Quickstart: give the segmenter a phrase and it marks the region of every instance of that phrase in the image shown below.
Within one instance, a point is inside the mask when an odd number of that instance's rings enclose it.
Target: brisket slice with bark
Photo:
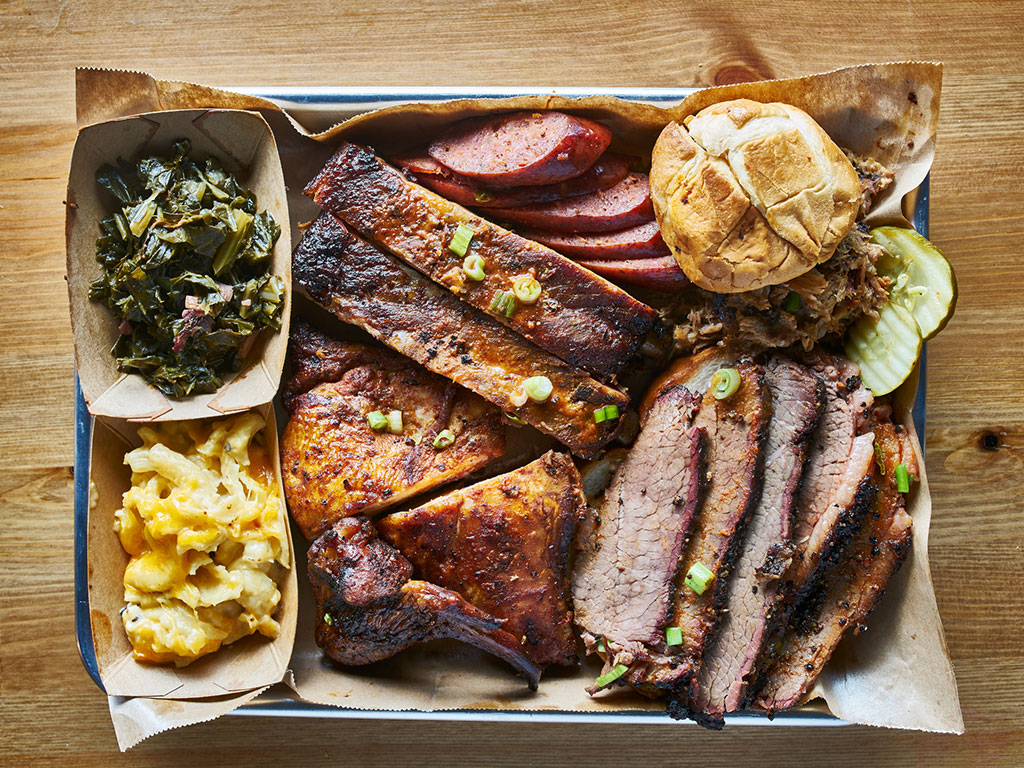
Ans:
[[[826,392],[826,407],[812,441],[793,520],[794,558],[784,580],[797,598],[812,580],[832,549],[847,539],[867,507],[856,504],[858,491],[862,483],[869,482],[874,458],[873,439],[867,419],[873,396],[860,382],[858,366],[844,358],[818,354],[808,359],[808,364],[823,380]]]
[[[785,357],[773,356],[765,366],[767,384],[771,393],[773,412],[766,444],[761,499],[748,524],[748,528],[728,586],[727,610],[723,613],[715,640],[706,650],[694,685],[695,693],[690,716],[708,726],[721,727],[723,714],[741,708],[747,684],[768,634],[767,629],[780,596],[779,583],[791,552],[790,523],[793,504],[800,481],[809,442],[824,406],[824,386],[809,369]]]
[[[734,366],[742,378],[739,391],[720,401],[707,393],[694,422],[695,426],[705,429],[708,435],[707,488],[705,499],[682,557],[674,586],[673,617],[668,626],[681,629],[682,643],[668,647],[663,636],[655,649],[660,652],[648,661],[630,668],[627,681],[646,695],[668,695],[670,715],[677,716],[683,713],[690,695],[689,684],[720,617],[730,570],[736,550],[734,545],[746,519],[759,502],[763,450],[771,414],[771,399],[762,367],[745,362]],[[688,573],[697,563],[709,570],[714,578],[700,595],[684,582]]]
[[[812,587],[825,563],[853,536],[870,507],[873,499],[874,438],[868,418],[873,396],[861,385],[858,366],[844,358],[818,353],[804,360],[823,382],[825,389],[825,408],[811,441],[800,489],[794,509],[792,524],[793,555],[780,586],[782,591],[771,626],[771,639],[765,643],[762,658],[755,666],[756,677],[750,680],[749,692],[757,691],[772,662],[772,652],[798,606]]]
[[[591,653],[599,640],[604,640],[608,658],[627,665],[646,655],[646,647],[660,641],[672,607],[672,587],[680,562],[680,558],[699,499],[705,430],[691,425],[701,399],[680,386],[666,391],[652,406],[630,453],[616,473],[598,510],[599,522],[590,539],[581,543],[572,582],[577,624],[584,630],[584,638]]]
[[[857,633],[865,628],[864,623],[904,559],[912,542],[912,521],[906,511],[904,495],[896,489],[895,467],[903,462],[911,475],[917,476],[918,468],[912,444],[905,429],[890,422],[887,409],[878,409],[872,416],[872,426],[878,449],[878,461],[871,480],[877,488],[869,513],[853,539],[832,557],[795,613],[764,683],[757,695],[754,705],[771,713],[797,705],[806,695],[847,630]]]

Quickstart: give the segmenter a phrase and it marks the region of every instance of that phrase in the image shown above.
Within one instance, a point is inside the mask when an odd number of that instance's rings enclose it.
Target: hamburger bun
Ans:
[[[736,293],[785,282],[830,259],[837,245],[854,224],[861,200],[860,180],[850,161],[815,121],[801,109],[782,103],[763,103],[742,99],[715,104],[684,120],[686,127],[674,122],[665,127],[654,147],[650,177],[651,195],[661,232],[683,272],[698,286],[717,293]]]

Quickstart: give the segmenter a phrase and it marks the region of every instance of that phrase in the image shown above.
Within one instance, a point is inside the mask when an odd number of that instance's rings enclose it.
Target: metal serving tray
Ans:
[[[251,88],[241,87],[228,90],[268,99],[283,108],[309,130],[325,130],[337,122],[370,110],[412,102],[436,102],[462,98],[503,98],[517,96],[555,94],[568,97],[607,96],[668,107],[678,103],[696,90],[691,88],[512,88],[499,87],[399,88],[369,88],[363,87],[307,88],[297,87]],[[367,710],[311,704],[297,700],[286,686],[278,684],[231,714],[282,717],[572,723],[644,723],[665,724],[678,722],[659,712],[643,712],[624,710],[603,712],[460,710],[439,711],[403,710]],[[87,540],[92,419],[86,407],[76,375],[75,445],[74,468],[75,615],[77,644],[84,668],[102,691],[93,642],[88,597]],[[726,716],[729,725],[841,726],[848,723],[825,713],[790,711],[777,714],[774,719],[754,713],[740,713]],[[920,234],[928,236],[929,178],[904,201],[905,214]],[[925,394],[925,351],[922,347],[920,381],[912,416],[924,450]]]

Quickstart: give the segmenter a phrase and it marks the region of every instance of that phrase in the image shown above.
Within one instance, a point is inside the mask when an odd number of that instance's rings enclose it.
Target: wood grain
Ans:
[[[0,762],[12,765],[320,764],[535,765],[553,761],[588,765],[637,760],[654,765],[818,765],[929,765],[1017,766],[1024,763],[1024,552],[1024,422],[1021,393],[1024,334],[1024,214],[1019,202],[1024,191],[1024,55],[1024,6],[1018,2],[869,3],[823,2],[655,2],[547,3],[543,2],[415,3],[208,2],[193,6],[90,0],[5,0],[0,9],[0,424]],[[931,200],[932,237],[953,259],[961,285],[959,311],[944,333],[929,345],[927,459],[935,508],[930,547],[936,589],[960,686],[968,735],[952,737],[848,727],[837,729],[732,728],[714,735],[691,726],[514,725],[342,720],[305,721],[232,717],[155,737],[125,756],[118,755],[105,703],[79,664],[73,635],[71,501],[73,356],[64,285],[63,194],[74,135],[73,66],[86,65],[146,70],[161,78],[199,81],[212,85],[503,85],[682,86],[805,74],[863,61],[940,59],[947,64]]]

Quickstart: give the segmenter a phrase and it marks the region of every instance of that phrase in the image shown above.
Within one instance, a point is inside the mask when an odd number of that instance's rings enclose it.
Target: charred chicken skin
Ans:
[[[569,549],[577,523],[587,510],[577,470],[568,455],[550,452],[525,467],[442,496],[415,509],[388,515],[378,522],[380,534],[413,562],[417,575],[459,593],[477,607],[507,621],[504,628],[519,639],[529,657],[539,664],[576,665],[577,659],[569,585]]]
[[[504,451],[505,432],[498,409],[477,396],[389,350],[377,346],[338,341],[302,322],[293,329],[290,347],[294,373],[285,390],[285,403],[291,415],[281,443],[283,479],[290,513],[310,540],[339,518],[356,513],[370,514],[393,506],[414,495],[460,479],[484,466]],[[401,435],[387,429],[372,429],[367,417],[372,413],[388,414],[395,409],[402,412]]]
[[[531,689],[536,690],[541,669],[528,658],[516,638],[501,628],[502,621],[474,607],[452,591],[424,581],[410,580],[413,565],[400,553],[378,538],[372,523],[365,519],[348,517],[338,521],[310,546],[308,568],[316,605],[315,641],[326,655],[344,665],[359,666],[386,659],[417,643],[443,638],[455,639],[472,645],[505,660],[525,677]]]

